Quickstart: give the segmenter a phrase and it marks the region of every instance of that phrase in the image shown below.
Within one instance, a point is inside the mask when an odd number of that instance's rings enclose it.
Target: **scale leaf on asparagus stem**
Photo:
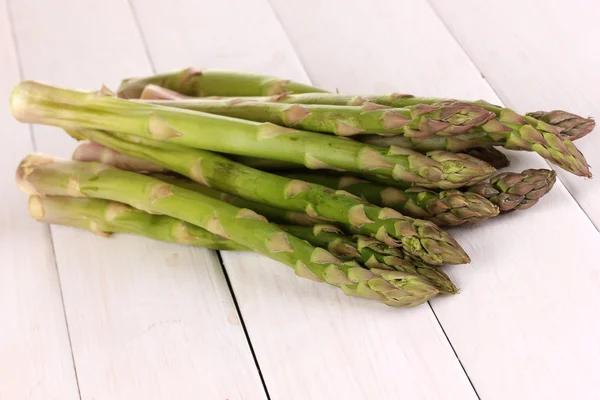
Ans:
[[[336,286],[349,295],[373,299],[392,306],[412,306],[425,302],[438,293],[437,289],[416,275],[402,272],[372,269],[368,270],[353,262],[343,262],[324,249],[316,247],[286,232],[253,211],[238,208],[223,202],[141,174],[121,170],[102,164],[61,160],[38,154],[30,154],[22,161],[17,170],[16,180],[20,189],[31,195],[90,197],[120,202],[148,212],[170,216],[200,227],[210,232],[232,240],[252,250],[292,267],[297,275]]]

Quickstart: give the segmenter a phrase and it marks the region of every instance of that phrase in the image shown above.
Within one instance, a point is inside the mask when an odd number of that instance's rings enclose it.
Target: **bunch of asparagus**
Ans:
[[[159,240],[230,251],[254,251],[288,265],[300,276],[339,287],[344,293],[402,307],[418,305],[439,294],[456,294],[459,290],[439,266],[471,262],[455,239],[439,227],[478,223],[499,214],[533,207],[553,186],[557,177],[553,170],[539,169],[493,174],[510,163],[498,148],[534,151],[550,162],[579,176],[590,177],[588,164],[572,142],[594,129],[594,121],[563,111],[520,113],[481,101],[422,98],[409,95],[340,95],[289,80],[241,72],[191,69],[123,81],[116,94],[104,87],[96,93],[70,90],[31,81],[22,82],[14,89],[10,102],[12,114],[21,122],[55,125],[80,142],[70,161],[39,154],[28,154],[18,167],[16,179],[19,188],[30,195],[29,206],[31,216],[46,223],[73,226],[106,236],[116,232],[140,235]]]

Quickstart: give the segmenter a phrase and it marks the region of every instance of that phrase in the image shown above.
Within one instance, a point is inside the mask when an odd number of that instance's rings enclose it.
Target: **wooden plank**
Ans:
[[[596,22],[600,16],[600,3],[582,0],[566,2],[558,0],[540,2],[531,0],[523,1],[513,0],[493,3],[464,0],[452,3],[434,0],[432,4],[505,104],[521,112],[542,110],[563,109],[585,116],[600,116],[600,102],[597,97],[600,90],[600,81],[597,76],[600,65],[600,52],[597,48],[597,39],[600,35],[600,27]],[[600,230],[600,204],[597,200],[597,195],[600,191],[600,180],[594,179],[585,181],[559,168],[555,168],[563,182],[594,223]],[[600,136],[597,130],[576,143],[592,167],[600,167]],[[467,14],[461,12],[466,9],[471,11]]]
[[[0,185],[4,188],[0,201],[0,283],[0,318],[3,322],[0,331],[0,399],[79,399],[76,379],[72,360],[67,328],[65,321],[58,278],[48,229],[30,218],[27,209],[27,196],[21,193],[14,184],[14,172],[23,154],[33,150],[28,126],[20,124],[13,119],[6,104],[0,107]],[[7,96],[19,80],[18,60],[11,31],[10,18],[5,0],[0,0],[0,92]]]
[[[438,298],[431,302],[438,317],[481,398],[492,399],[521,398],[594,398],[599,391],[596,371],[600,366],[598,340],[600,324],[595,316],[600,308],[600,299],[597,295],[600,279],[598,235],[592,225],[559,181],[551,194],[532,209],[499,218],[471,228],[452,229],[453,233],[473,258],[472,265],[447,269],[461,288],[461,294],[450,298]],[[274,0],[272,4],[314,83],[330,88],[338,88],[343,93],[397,91],[426,95],[498,100],[479,72],[425,2],[381,1],[378,7],[357,0],[351,1],[340,2],[305,1],[300,4]],[[546,163],[534,154],[511,154],[512,170],[547,167]],[[498,32],[482,32],[470,30],[469,37],[506,37]],[[473,17],[457,19],[456,25],[472,26]],[[485,6],[474,2],[471,7],[459,7],[453,6],[462,11]],[[487,12],[480,20],[490,19],[494,12]],[[520,25],[519,29],[531,26],[532,15],[526,24]],[[511,16],[518,14],[514,5],[511,9]],[[504,67],[515,72],[517,66]],[[582,191],[588,182],[581,181]]]
[[[58,227],[52,229],[82,398],[136,399],[197,398],[199,393],[206,399],[265,399],[264,391],[220,265],[214,252],[154,242],[135,237],[119,236],[109,240],[71,229]],[[122,77],[150,73],[151,69],[127,1],[111,0],[102,2],[69,0],[41,2],[29,1],[13,2],[15,24],[25,77],[89,90],[98,88],[103,81],[114,87]],[[44,151],[68,156],[73,146],[58,130],[35,126],[35,136]]]
[[[428,305],[409,310],[398,310],[347,297],[336,289],[297,278],[291,270],[262,256],[227,252],[222,255],[271,398],[300,399],[338,398],[351,399],[379,398],[383,399],[408,398],[475,398],[475,394]],[[150,39],[148,46],[153,62],[159,71],[191,66],[230,68],[263,72],[307,82],[306,76],[283,30],[266,1],[256,0],[241,2],[228,0],[201,6],[193,0],[179,0],[176,7],[162,7],[152,2],[134,1],[144,35]],[[311,68],[317,68],[317,58],[302,59]],[[298,13],[313,30],[315,24],[306,19],[308,11]],[[301,5],[287,2],[284,6],[297,12]],[[335,45],[325,33],[321,38]],[[346,69],[336,71],[343,76]]]

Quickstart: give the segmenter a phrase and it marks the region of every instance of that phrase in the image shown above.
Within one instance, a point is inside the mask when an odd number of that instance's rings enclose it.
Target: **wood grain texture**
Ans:
[[[220,399],[266,399],[264,391],[220,265],[214,252],[155,242],[125,235],[107,239],[69,228],[53,227],[53,236],[82,399],[189,399],[193,398]],[[92,1],[61,0],[53,2],[21,1],[13,3],[15,28],[25,77],[90,90],[98,88],[104,82],[114,87],[122,77],[152,72],[128,3],[124,0]],[[43,151],[68,156],[74,145],[60,130],[35,126],[35,137]],[[24,156],[26,151],[15,152],[15,157]]]
[[[398,310],[343,295],[339,290],[296,277],[291,269],[261,256],[227,252],[222,255],[266,384],[272,399],[395,399],[399,398],[434,399],[452,398],[471,399],[477,398],[428,305],[409,310]],[[163,8],[157,3],[139,0],[134,3],[153,63],[161,71],[189,66],[238,69],[263,72],[308,83],[305,73],[282,28],[266,0],[210,2],[199,7],[197,1],[179,0],[174,7]],[[285,3],[296,12],[300,4]],[[307,23],[307,10],[298,14]],[[309,64],[315,69],[317,60],[311,59]],[[346,68],[336,71],[345,75]]]
[[[454,2],[431,0],[433,6],[506,105],[522,112],[542,110],[563,109],[585,116],[600,117],[600,80],[597,75],[600,68],[600,53],[598,49],[600,4],[584,0],[566,1],[557,0],[543,1],[525,1],[481,2],[474,0],[461,0]],[[600,230],[600,203],[597,198],[600,191],[600,182],[598,178],[585,181],[556,167],[561,180],[595,224],[596,228]],[[585,155],[596,174],[600,166],[600,127],[594,132],[575,143]]]
[[[73,400],[79,398],[69,341],[63,310],[59,283],[48,229],[30,218],[27,209],[27,196],[21,193],[14,183],[14,173],[21,156],[33,150],[28,126],[20,124],[12,118],[7,106],[3,105],[0,109],[0,184],[3,189],[0,205],[0,318],[2,325],[0,332],[0,399],[58,399]],[[7,4],[0,0],[0,95],[7,100],[13,87],[19,80],[18,62],[11,30]]]
[[[462,290],[458,297],[433,299],[433,307],[479,395],[486,399],[527,398],[561,399],[570,398],[596,399],[600,386],[596,376],[600,365],[600,350],[597,339],[600,334],[600,323],[595,317],[600,309],[600,298],[597,294],[600,287],[600,237],[589,220],[559,181],[553,192],[532,209],[492,220],[479,226],[451,230],[473,259],[473,264],[446,269]],[[300,3],[272,0],[274,7],[314,84],[331,88],[331,84],[343,93],[399,91],[422,95],[499,100],[469,58],[451,36],[426,2],[381,1],[378,7],[357,0],[344,2],[343,13],[339,3],[308,0]],[[533,154],[511,152],[512,170],[548,167],[541,158]],[[469,33],[469,38],[479,37],[480,48],[493,48],[482,39],[504,36],[490,30],[489,34]],[[452,6],[466,18],[470,9],[485,8],[480,2],[472,2],[472,7],[458,7],[441,1],[449,10]],[[524,100],[529,95],[528,82],[522,81],[517,97]],[[504,1],[498,8],[504,7],[514,17],[524,2],[508,7]],[[593,190],[589,181],[577,180],[579,191]],[[530,21],[512,27],[526,34]],[[494,12],[479,15],[482,27]],[[517,65],[506,65],[505,70],[517,73]],[[462,27],[473,26],[463,18]],[[510,53],[508,48],[497,55]]]

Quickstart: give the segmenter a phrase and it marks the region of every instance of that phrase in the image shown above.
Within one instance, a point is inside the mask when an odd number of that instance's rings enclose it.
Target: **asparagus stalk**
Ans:
[[[163,215],[153,215],[143,211],[132,208],[122,203],[92,198],[60,196],[51,196],[43,197],[35,195],[30,197],[28,205],[31,216],[37,220],[50,224],[56,224],[70,226],[90,231],[101,236],[108,236],[113,233],[129,233],[147,237],[156,240],[203,247],[216,250],[240,250],[247,251],[247,248],[233,241],[186,222]]]
[[[549,112],[541,111],[527,113],[526,115],[553,126],[558,130],[560,135],[569,139],[574,140],[580,139],[592,131],[595,127],[595,121],[591,118],[586,118],[561,110],[554,110]]]
[[[403,190],[397,188],[375,184],[366,180],[350,176],[342,176],[320,175],[308,173],[289,173],[284,176],[322,185],[337,190],[344,190],[350,193],[361,197],[370,203],[385,207],[389,207],[411,217],[423,219],[433,222],[439,226],[450,225],[459,225],[479,222],[499,214],[499,208],[483,197],[474,193],[467,193],[455,190],[436,192],[422,188],[415,187]]]
[[[79,161],[92,161],[99,162],[114,166],[120,169],[137,172],[168,172],[168,170],[155,163],[131,157],[108,148],[94,142],[87,141],[82,143],[76,148],[73,159]],[[286,171],[300,169],[300,165],[265,159],[244,156],[226,155],[226,157],[235,161],[257,169],[268,170]]]
[[[498,106],[482,101],[477,101],[472,103],[496,114],[496,118],[492,119],[482,126],[472,128],[472,131],[480,133],[508,149],[534,151],[547,160],[576,175],[586,177],[592,177],[587,162],[581,153],[569,139],[560,136],[561,128],[528,115],[524,116],[518,114],[511,109]],[[453,99],[427,98],[395,93],[379,95],[358,96],[354,95],[343,95],[327,93],[308,93],[291,95],[284,93],[277,96],[249,97],[247,100],[267,102],[279,102],[291,104],[311,104],[350,105],[354,106],[361,105],[367,102],[398,108],[427,104],[433,106]]]
[[[122,203],[92,198],[60,196],[50,196],[44,197],[32,195],[28,203],[31,216],[37,220],[48,224],[69,226],[83,229],[104,237],[109,236],[114,233],[127,233],[162,241],[203,247],[215,250],[227,250],[248,251],[249,249],[231,240],[211,233],[204,229],[164,215],[152,215],[146,212],[132,208]],[[334,249],[343,261],[364,260],[369,263],[368,268],[405,272],[417,275],[437,288],[441,294],[454,294],[459,291],[446,275],[434,267],[423,264],[416,267],[398,256],[391,256],[380,249],[385,245],[368,238],[360,238],[355,241],[338,233],[333,235],[337,243],[344,243],[345,253],[340,246],[328,246]],[[295,229],[306,237],[299,237],[318,247],[328,248],[320,245],[322,236],[316,233],[312,236],[313,229],[291,225],[282,227],[292,234]],[[354,253],[358,256],[349,257],[353,248]],[[328,231],[336,227],[322,227]],[[384,262],[377,262],[377,256]]]
[[[225,70],[186,68],[186,69],[139,78],[130,78],[122,81],[118,91],[119,97],[130,98],[139,98],[146,85],[153,84],[189,96],[265,96],[287,93],[300,93],[327,92],[319,88],[293,81],[270,76]]]
[[[311,227],[292,225],[283,225],[282,228],[295,236],[305,240],[316,246],[326,248],[334,255],[342,260],[354,260],[370,268],[376,268],[386,270],[395,270],[418,275],[425,278],[442,294],[455,294],[459,291],[447,275],[437,268],[413,259],[403,253],[401,249],[392,248],[370,237],[357,235],[351,239],[344,235],[343,231],[332,225],[319,224]]]
[[[438,265],[443,263],[454,264],[469,262],[469,258],[457,242],[448,234],[431,222],[409,218],[389,208],[382,208],[369,204],[345,191],[335,191],[326,187],[284,177],[253,169],[210,152],[170,145],[164,147],[164,143],[138,137],[138,143],[129,142],[103,132],[91,130],[79,130],[80,134],[85,136],[89,139],[122,153],[154,162],[198,182],[237,196],[283,209],[304,212],[312,218],[336,221],[359,231],[364,234],[373,236],[391,246],[402,246],[409,253],[428,263]]]
[[[483,125],[496,115],[480,107],[455,101],[440,103],[434,106],[426,105],[419,105],[406,108],[393,108],[368,102],[360,106],[308,105],[249,101],[242,98],[236,98],[229,100],[220,100],[196,98],[189,98],[180,100],[152,100],[147,102],[151,104],[191,110],[259,122],[268,122],[287,127],[317,132],[329,133],[341,136],[353,136],[359,134],[403,135],[408,137],[447,136],[462,134],[475,126]]]
[[[139,172],[167,172],[168,170],[155,163],[144,160],[138,158],[130,157],[94,142],[88,141],[80,144],[73,153],[73,159],[79,161],[88,162],[90,161],[103,163],[123,170]]]
[[[507,158],[505,154],[493,147],[476,147],[463,151],[463,152],[471,156],[479,159],[491,165],[495,168],[500,169],[508,167],[510,163],[509,159]]]
[[[303,131],[299,131],[267,123],[259,123],[214,115],[129,101],[112,97],[57,88],[33,82],[23,82],[12,92],[11,107],[14,117],[23,122],[50,124],[69,129],[76,125],[85,128],[109,130],[212,151],[272,159],[305,165],[310,169],[324,169],[345,170],[384,175],[425,187],[454,188],[478,182],[490,176],[496,170],[490,165],[468,155],[443,152],[431,152],[426,155],[398,147],[380,148],[366,145],[347,139]]]
[[[556,174],[553,170],[539,169],[529,169],[519,173],[508,172],[499,174],[491,178],[489,182],[477,184],[466,188],[467,191],[476,193],[488,199],[499,207],[501,212],[528,209],[537,203],[541,197],[547,194],[552,188],[556,180]]]
[[[392,306],[413,306],[426,301],[438,293],[436,289],[418,276],[401,272],[372,269],[368,270],[353,262],[342,262],[324,249],[315,247],[270,223],[262,216],[248,209],[241,209],[215,199],[169,184],[148,176],[121,170],[102,164],[87,162],[78,162],[54,159],[47,156],[31,154],[22,161],[17,171],[17,185],[25,192],[33,195],[84,196],[120,202],[147,212],[166,215],[196,225],[213,233],[232,240],[252,250],[292,267],[299,276],[337,286],[349,295],[378,300]]]

